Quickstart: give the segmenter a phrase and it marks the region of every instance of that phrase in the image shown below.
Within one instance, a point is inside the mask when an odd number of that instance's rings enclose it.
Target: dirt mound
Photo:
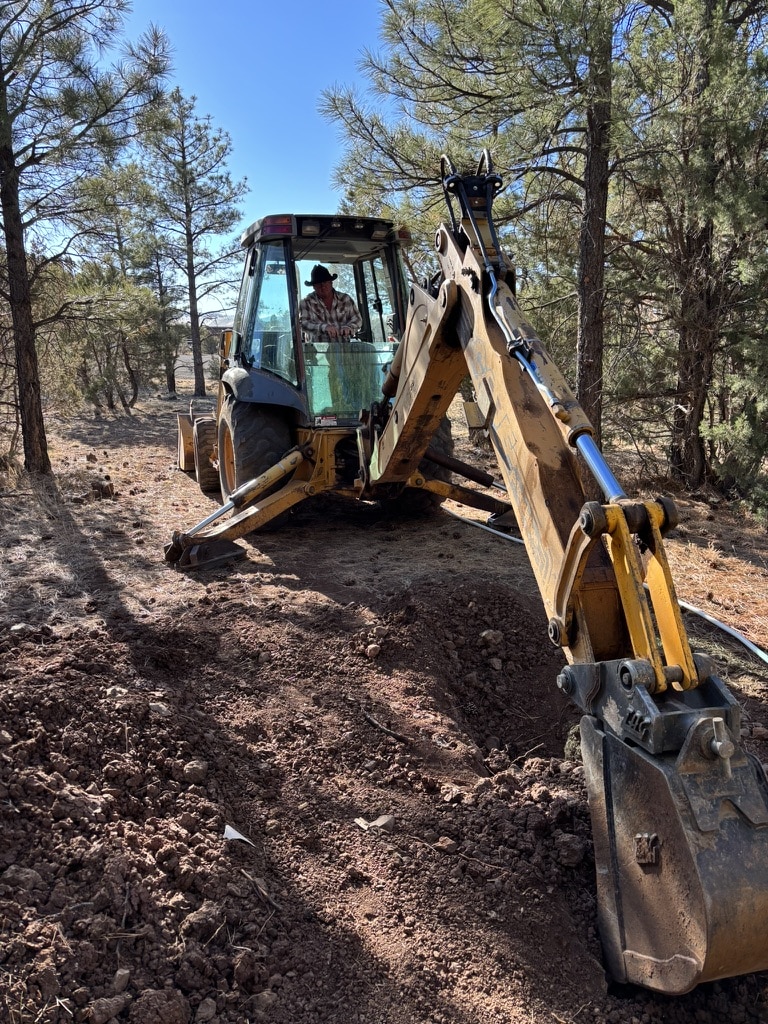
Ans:
[[[58,490],[41,491],[24,482],[7,494],[0,671],[0,1018],[16,1023],[163,1024],[311,1024],[541,1024],[600,1021],[641,1024],[768,1020],[762,976],[709,985],[676,1000],[606,987],[595,926],[594,864],[581,765],[564,751],[576,716],[553,685],[563,659],[546,639],[546,621],[522,550],[441,514],[429,519],[394,522],[371,507],[308,506],[280,533],[252,538],[245,561],[195,577],[176,573],[162,563],[161,549],[172,528],[197,521],[213,506],[175,469],[173,417],[163,405],[132,420],[76,424],[53,455],[60,471]],[[765,676],[720,650],[747,713],[748,743],[766,760]],[[90,487],[92,475],[113,485],[111,491]]]

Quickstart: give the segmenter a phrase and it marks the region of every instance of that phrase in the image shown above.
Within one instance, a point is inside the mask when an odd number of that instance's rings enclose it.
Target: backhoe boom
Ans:
[[[608,968],[614,979],[681,995],[700,982],[768,967],[768,787],[762,768],[740,748],[740,709],[707,660],[691,653],[661,537],[677,520],[672,501],[636,502],[626,497],[594,442],[591,425],[536,334],[522,316],[510,286],[512,272],[496,240],[490,206],[500,185],[486,154],[486,172],[466,177],[448,173],[444,185],[462,209],[450,226],[441,225],[435,239],[443,279],[436,290],[412,287],[408,326],[394,370],[392,409],[374,448],[370,468],[371,484],[403,481],[413,473],[463,377],[470,373],[482,422],[491,441],[549,618],[549,638],[562,648],[569,663],[557,680],[558,687],[582,709],[582,747],[594,831],[600,929]],[[578,455],[589,470],[606,502],[586,501]]]

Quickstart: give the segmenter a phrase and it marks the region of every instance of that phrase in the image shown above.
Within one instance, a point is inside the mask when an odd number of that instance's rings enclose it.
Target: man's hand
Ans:
[[[330,339],[340,338],[344,340],[348,340],[353,335],[354,331],[348,327],[342,327],[340,328],[332,324],[328,324],[325,328],[325,332]]]

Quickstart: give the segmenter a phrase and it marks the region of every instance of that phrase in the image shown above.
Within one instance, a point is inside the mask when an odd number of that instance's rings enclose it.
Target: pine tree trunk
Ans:
[[[577,342],[576,395],[593,426],[597,443],[601,440],[604,322],[605,237],[609,183],[609,148],[611,105],[611,31],[605,26],[600,51],[591,55],[590,66],[593,93],[597,98],[587,110],[587,121],[584,201],[579,243],[579,277],[578,281],[579,315]]]
[[[194,238],[192,232],[192,210],[188,203],[186,209],[186,257],[191,338],[195,387],[194,388],[194,397],[202,397],[206,395],[205,378],[202,356],[202,352],[196,284],[196,274],[194,260]]]
[[[202,356],[202,349],[199,324],[199,316],[196,289],[195,271],[191,244],[188,250],[187,269],[188,277],[188,293],[190,316],[190,331],[192,346],[194,377],[195,384],[194,389],[194,397],[201,397],[206,395],[205,378]]]
[[[33,316],[30,284],[19,197],[19,178],[11,143],[5,141],[0,147],[0,204],[2,208],[3,228],[6,250],[9,296],[14,340],[19,409],[22,430],[25,468],[32,473],[47,474],[51,472],[42,408],[35,326]]]
[[[129,411],[135,406],[138,399],[139,391],[139,378],[131,363],[130,354],[124,338],[121,343],[121,348],[124,364],[131,388],[131,394],[128,403]]]
[[[713,264],[714,223],[710,217],[696,217],[696,203],[690,203],[690,220],[682,236],[679,274],[680,296],[677,381],[670,456],[672,475],[690,487],[701,486],[708,473],[706,454],[700,431],[712,378],[718,330],[717,276]],[[698,167],[699,189],[707,202],[714,195],[718,173],[713,125],[705,118],[696,128],[695,163]],[[699,101],[710,86],[709,54],[704,49],[694,82],[692,100]],[[705,0],[702,10],[702,38],[708,38],[713,26],[714,0]],[[692,118],[701,117],[694,105]]]
[[[713,227],[711,222],[699,230],[689,230],[686,234],[686,259],[681,268],[684,277],[681,290],[680,324],[678,331],[678,360],[670,460],[673,476],[688,487],[699,487],[709,474],[705,448],[700,432],[712,379],[717,339],[717,321],[716,298],[713,294],[714,282],[711,254]]]

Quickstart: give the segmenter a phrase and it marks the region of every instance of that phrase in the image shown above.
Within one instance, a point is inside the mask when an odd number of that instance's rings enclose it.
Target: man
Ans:
[[[309,281],[305,281],[305,285],[313,287],[313,293],[305,297],[300,304],[300,317],[303,330],[307,332],[314,341],[321,341],[348,338],[355,334],[362,325],[362,317],[350,295],[334,290],[333,283],[338,275],[332,275],[325,266],[318,264],[313,267]]]

